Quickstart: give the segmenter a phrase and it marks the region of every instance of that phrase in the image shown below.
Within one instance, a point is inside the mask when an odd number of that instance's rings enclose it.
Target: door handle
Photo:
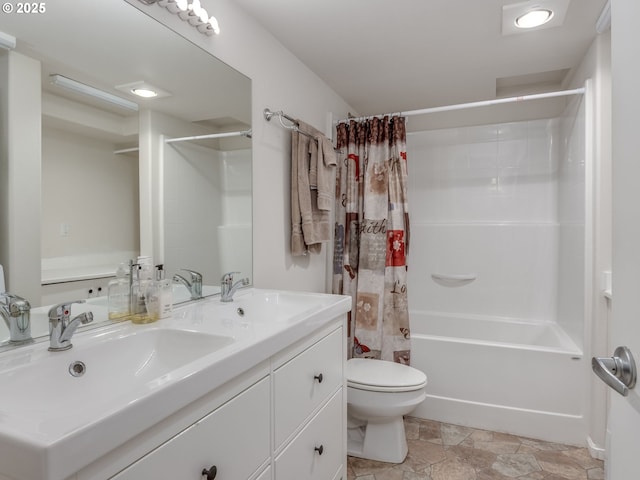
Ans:
[[[613,357],[592,357],[592,368],[595,374],[607,384],[623,396],[628,396],[629,390],[635,387],[637,376],[637,372],[635,362],[630,350],[624,346],[620,346],[615,349]]]

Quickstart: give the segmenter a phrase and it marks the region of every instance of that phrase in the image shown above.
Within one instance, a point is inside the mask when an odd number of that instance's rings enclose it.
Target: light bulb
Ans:
[[[217,19],[213,16],[211,16],[209,20],[209,23],[211,26],[214,34],[219,35],[220,33],[220,28]]]
[[[131,93],[144,98],[151,98],[155,97],[159,94],[153,90],[145,88],[135,88],[131,90]]]
[[[516,18],[515,23],[516,27],[521,28],[534,28],[542,25],[550,21],[553,16],[553,11],[546,9],[539,9],[530,11]]]

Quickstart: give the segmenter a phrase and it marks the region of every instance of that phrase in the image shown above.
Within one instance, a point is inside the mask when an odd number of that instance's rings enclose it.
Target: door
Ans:
[[[640,361],[640,124],[638,117],[640,110],[640,32],[634,22],[640,17],[640,3],[636,0],[612,0],[612,122],[613,166],[613,317],[610,333],[610,350],[622,345],[628,346],[636,361]],[[640,384],[625,397],[611,390],[608,429],[610,433],[606,467],[608,480],[634,480],[639,478],[638,456],[640,452]]]

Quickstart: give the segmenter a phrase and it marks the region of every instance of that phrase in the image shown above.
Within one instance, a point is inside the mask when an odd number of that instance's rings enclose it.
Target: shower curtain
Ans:
[[[376,358],[406,364],[410,362],[410,334],[407,295],[407,257],[409,241],[409,223],[407,193],[407,164],[405,118],[396,116],[357,121],[337,125],[337,147],[340,152],[336,180],[336,216],[333,271],[333,292],[352,296],[352,310],[349,315],[348,328],[350,357]]]

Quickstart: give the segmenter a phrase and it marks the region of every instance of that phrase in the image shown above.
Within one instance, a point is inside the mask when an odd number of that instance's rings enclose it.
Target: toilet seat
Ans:
[[[407,365],[381,360],[377,360],[357,358],[352,358],[347,361],[346,375],[347,379],[347,386],[355,389],[382,392],[404,392],[418,390],[424,388],[427,382],[427,377],[423,372]]]

